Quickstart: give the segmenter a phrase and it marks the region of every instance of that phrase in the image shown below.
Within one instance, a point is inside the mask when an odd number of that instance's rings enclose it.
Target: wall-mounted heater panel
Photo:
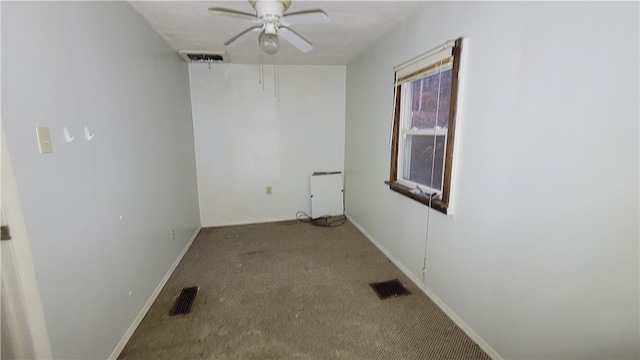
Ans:
[[[310,178],[311,200],[311,217],[314,219],[325,216],[334,216],[343,215],[344,211],[343,198],[343,178],[341,172],[314,172]]]

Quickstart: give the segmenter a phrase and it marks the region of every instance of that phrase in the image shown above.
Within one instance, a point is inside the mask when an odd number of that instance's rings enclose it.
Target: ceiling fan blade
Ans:
[[[314,9],[308,10],[288,13],[281,18],[281,22],[288,25],[303,24],[308,24],[329,23],[330,21],[329,17],[323,10],[319,9]]]
[[[283,38],[289,42],[301,51],[306,53],[314,49],[311,43],[293,30],[285,26],[280,26],[279,29],[278,34]]]
[[[242,43],[248,39],[253,32],[260,32],[263,26],[261,25],[255,25],[243,31],[230,39],[223,44],[230,47],[236,46]]]
[[[212,8],[207,9],[217,15],[220,15],[240,18],[250,20],[254,20],[258,17],[254,14],[244,12],[232,9],[219,7],[210,7]]]

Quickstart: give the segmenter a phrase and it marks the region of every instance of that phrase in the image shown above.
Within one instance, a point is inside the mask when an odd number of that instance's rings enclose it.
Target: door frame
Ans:
[[[1,352],[5,354],[11,354],[17,358],[25,358],[48,359],[52,358],[52,353],[29,241],[17,185],[9,152],[1,115],[0,116],[0,174],[0,197],[2,225],[6,225],[10,227],[11,240],[0,241],[0,297],[3,325],[2,330],[8,330],[9,334],[0,334],[3,340],[8,341],[9,348]]]

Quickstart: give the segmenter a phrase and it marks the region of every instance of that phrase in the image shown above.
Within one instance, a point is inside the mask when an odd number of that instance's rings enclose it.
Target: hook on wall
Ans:
[[[90,132],[87,126],[85,126],[84,129],[84,134],[87,141],[89,141],[94,138],[94,134]]]
[[[65,127],[64,128],[64,134],[65,140],[67,143],[71,143],[74,139],[75,138],[75,134],[70,134],[69,130]]]

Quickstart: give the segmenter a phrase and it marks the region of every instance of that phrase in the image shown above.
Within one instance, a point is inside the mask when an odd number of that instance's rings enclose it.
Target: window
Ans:
[[[389,184],[391,189],[440,211],[446,213],[449,206],[452,165],[460,58],[462,38],[446,43],[426,53],[395,68],[395,103],[391,152],[391,166]]]

